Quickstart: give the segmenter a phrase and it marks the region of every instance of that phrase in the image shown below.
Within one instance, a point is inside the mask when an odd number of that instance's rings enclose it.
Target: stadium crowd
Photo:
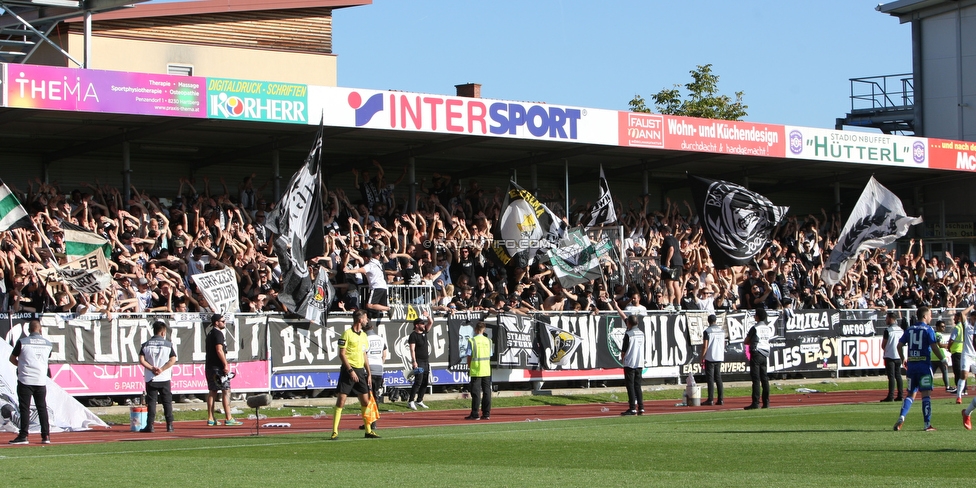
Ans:
[[[476,310],[525,312],[538,311],[613,311],[612,299],[630,313],[664,309],[734,310],[755,308],[836,309],[951,307],[974,303],[974,280],[969,259],[947,255],[923,259],[924,242],[912,239],[905,254],[881,249],[863,253],[841,282],[829,287],[820,278],[823,265],[843,225],[838,214],[788,216],[752,266],[723,269],[714,268],[692,204],[666,201],[660,210],[652,210],[649,196],[615,206],[624,235],[610,234],[622,259],[605,259],[605,276],[618,276],[616,266],[627,266],[626,282],[597,280],[563,289],[546,260],[538,260],[526,269],[507,269],[489,258],[493,223],[498,222],[505,193],[502,189],[484,190],[474,178],[465,184],[435,172],[430,182],[420,182],[415,212],[406,212],[407,203],[398,181],[390,182],[379,162],[371,167],[354,172],[354,188],[332,188],[324,195],[325,253],[311,261],[327,271],[338,293],[335,310],[358,309],[365,276],[344,271],[365,265],[364,248],[381,261],[389,284],[432,285],[434,311]],[[121,312],[211,312],[190,275],[230,267],[238,278],[242,311],[281,311],[278,299],[280,272],[266,222],[274,204],[266,184],[258,185],[253,174],[232,189],[224,182],[180,180],[178,193],[167,198],[133,188],[127,197],[117,188],[96,183],[71,190],[33,180],[24,190],[12,187],[39,230],[17,228],[0,234],[0,310],[14,312],[116,313]],[[38,272],[45,268],[49,249],[64,262],[64,221],[95,232],[111,242],[112,288],[96,294],[76,293],[65,284],[45,283]],[[586,221],[592,206],[573,202],[570,225]],[[537,194],[541,201],[561,201],[563,194]],[[555,214],[565,215],[560,204],[552,204]]]

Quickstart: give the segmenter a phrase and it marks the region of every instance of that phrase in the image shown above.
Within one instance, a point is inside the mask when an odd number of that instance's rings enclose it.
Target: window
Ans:
[[[188,65],[172,64],[167,64],[167,74],[171,75],[186,76],[193,76],[193,66]]]

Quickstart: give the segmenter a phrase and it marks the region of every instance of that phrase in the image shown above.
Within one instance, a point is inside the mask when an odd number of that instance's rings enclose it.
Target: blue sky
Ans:
[[[698,0],[694,1],[612,0],[601,2],[573,0],[374,0],[373,5],[337,10],[334,14],[333,52],[338,56],[338,81],[340,86],[453,94],[456,83],[481,82],[483,97],[623,110],[636,93],[646,98],[663,88],[690,81],[689,72],[699,65],[712,63],[722,94],[744,91],[750,121],[830,128],[850,110],[850,78],[911,72],[911,27],[875,10],[879,0]]]

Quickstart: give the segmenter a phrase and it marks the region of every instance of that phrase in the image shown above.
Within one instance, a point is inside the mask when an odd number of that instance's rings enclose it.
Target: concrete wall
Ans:
[[[335,55],[308,54],[167,43],[100,37],[94,36],[92,43],[92,53],[91,68],[97,69],[152,73],[167,73],[167,64],[193,65],[193,76],[203,76],[337,86],[336,59]],[[68,53],[81,62],[84,58],[84,36],[72,34],[68,36]],[[57,59],[64,56],[38,52],[36,56],[43,55],[45,59]],[[55,64],[71,67],[75,66],[65,59],[68,64]]]
[[[921,93],[915,93],[920,98],[924,126],[922,136],[961,140],[976,141],[976,5],[968,5],[919,19],[916,28],[920,29],[920,60],[916,60],[916,64],[921,66]]]

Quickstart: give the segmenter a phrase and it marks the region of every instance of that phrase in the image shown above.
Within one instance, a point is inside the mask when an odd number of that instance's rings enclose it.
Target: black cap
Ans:
[[[219,320],[223,320],[223,315],[218,313],[216,313],[212,315],[211,320],[211,324],[213,324],[217,322]]]
[[[368,248],[366,248],[359,252],[361,256],[367,259],[372,259],[373,255],[372,249]]]

